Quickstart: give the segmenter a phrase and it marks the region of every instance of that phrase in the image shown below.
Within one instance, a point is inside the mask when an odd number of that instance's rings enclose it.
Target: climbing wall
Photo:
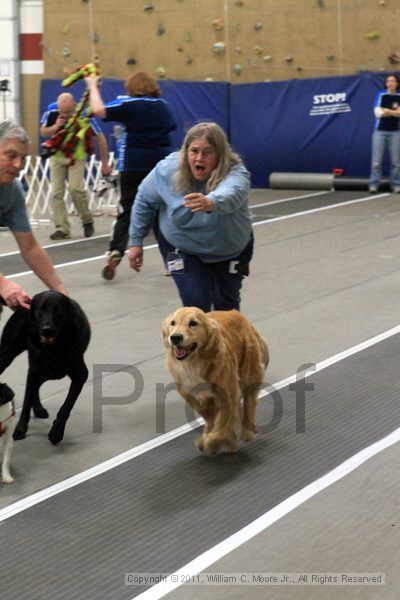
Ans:
[[[390,69],[391,60],[400,60],[398,26],[400,22],[400,0],[201,0],[156,0],[149,2],[142,0],[45,0],[44,44],[46,76],[60,77],[63,69],[87,61],[94,52],[100,56],[105,76],[124,78],[131,69],[140,68],[170,79],[199,80],[208,79],[242,82],[289,79],[296,77],[314,77],[353,73],[362,70]]]
[[[209,80],[241,83],[345,75],[367,70],[372,71],[398,69],[400,62],[400,39],[398,28],[400,21],[400,0],[154,0],[150,3],[143,0],[44,0],[44,25],[43,48],[46,78],[60,78],[68,71],[98,55],[104,76],[124,79],[136,69],[149,71],[161,79],[200,81]],[[28,109],[24,114],[26,124],[33,138],[36,125]],[[37,97],[29,88],[29,107],[37,106]]]

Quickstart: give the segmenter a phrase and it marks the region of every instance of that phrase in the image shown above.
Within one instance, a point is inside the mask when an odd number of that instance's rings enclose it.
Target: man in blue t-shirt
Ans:
[[[68,180],[70,193],[75,207],[80,217],[85,237],[90,237],[94,234],[93,216],[89,208],[89,198],[85,185],[84,174],[87,156],[93,153],[91,138],[95,138],[98,144],[100,158],[102,165],[101,170],[103,175],[109,175],[112,169],[108,162],[108,148],[106,139],[95,119],[89,118],[84,113],[77,118],[77,132],[74,137],[76,142],[70,155],[66,156],[65,152],[61,146],[50,158],[51,184],[52,193],[51,200],[54,222],[56,229],[49,237],[54,240],[63,240],[71,237],[71,228],[64,199],[66,178]],[[67,126],[70,119],[72,120],[77,106],[74,98],[71,93],[64,92],[58,96],[57,101],[52,103],[48,106],[41,119],[40,128],[41,135],[47,137],[55,135]]]
[[[23,190],[21,185],[16,179],[23,166],[29,147],[29,139],[24,129],[17,123],[9,119],[0,123],[0,223],[10,229],[19,247],[21,254],[25,261],[33,271],[44,283],[49,288],[66,294],[66,292],[51,263],[47,254],[37,241],[31,230],[26,208]],[[9,307],[14,308],[20,305],[28,309],[32,298],[20,285],[6,278],[0,272],[0,296]]]

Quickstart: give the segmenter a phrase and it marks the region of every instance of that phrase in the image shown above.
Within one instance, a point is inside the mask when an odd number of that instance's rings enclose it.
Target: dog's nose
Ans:
[[[54,333],[54,328],[49,325],[43,325],[41,329],[41,334],[44,336],[52,336]]]
[[[179,333],[174,333],[176,334],[171,334],[170,339],[171,343],[174,345],[179,345],[183,340],[183,335]]]

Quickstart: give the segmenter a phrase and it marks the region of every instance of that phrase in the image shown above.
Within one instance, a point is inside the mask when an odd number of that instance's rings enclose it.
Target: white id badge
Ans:
[[[232,274],[238,274],[237,266],[239,263],[239,261],[230,261],[229,266],[229,273]]]
[[[177,248],[174,252],[167,252],[167,267],[169,272],[176,274],[184,274],[184,261],[183,256]]]

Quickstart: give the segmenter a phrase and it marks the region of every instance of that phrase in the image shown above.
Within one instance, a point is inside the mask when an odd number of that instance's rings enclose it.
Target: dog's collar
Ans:
[[[0,421],[0,438],[2,437],[5,431],[5,429],[3,423],[15,416],[16,413],[15,408],[14,401],[11,401],[12,407],[12,411],[8,417],[2,421]]]

